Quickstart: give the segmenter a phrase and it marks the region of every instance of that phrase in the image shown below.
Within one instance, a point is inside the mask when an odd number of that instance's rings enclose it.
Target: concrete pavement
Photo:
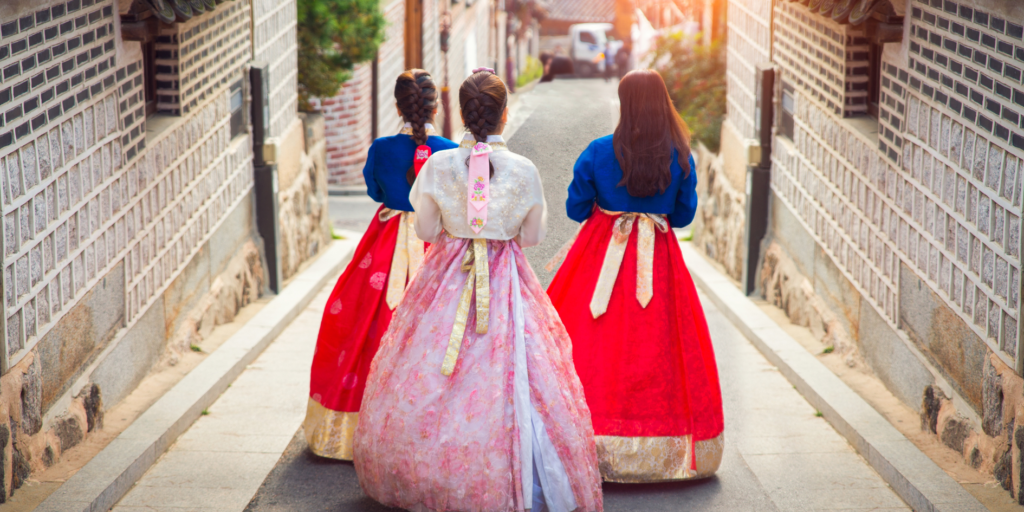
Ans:
[[[117,506],[114,511],[179,511],[190,510],[305,511],[309,510],[390,511],[361,494],[352,464],[317,458],[306,450],[300,426],[305,410],[309,366],[321,312],[333,282],[326,284],[311,304],[157,462]],[[722,466],[716,477],[697,482],[647,485],[605,485],[605,504],[608,511],[751,510],[909,510],[883,480],[762,355],[750,344],[708,299],[704,302],[721,373],[726,423],[726,446]],[[549,208],[549,239],[526,254],[545,284],[551,279],[541,267],[575,231],[577,225],[564,216],[565,188],[571,178],[571,164],[591,139],[610,133],[614,122],[612,110],[615,86],[599,80],[561,80],[540,86],[522,101],[530,101],[533,111],[509,142],[511,148],[528,156],[542,169]],[[358,197],[332,197],[332,212],[350,212],[339,228],[358,229],[356,215],[370,215],[375,208]]]
[[[714,478],[696,482],[643,485],[604,485],[607,511],[749,510],[910,510],[845,440],[832,429],[780,373],[730,324],[708,299],[704,301],[721,372],[726,422],[726,447],[721,470]],[[549,238],[543,245],[526,250],[529,261],[545,285],[551,277],[542,266],[575,231],[578,225],[565,217],[564,202],[574,160],[592,139],[612,132],[616,118],[612,110],[616,84],[595,80],[558,80],[550,84],[542,84],[520,101],[533,112],[509,140],[510,148],[529,157],[542,172],[549,209]],[[390,510],[363,496],[351,463],[322,459],[309,453],[300,430],[246,510],[253,512],[280,512],[298,510],[335,510],[370,512]],[[336,207],[343,210],[346,198],[332,198]]]
[[[841,436],[830,427],[789,383],[736,329],[706,297],[702,296],[720,368],[725,411],[726,446],[721,469],[715,477],[697,482],[641,485],[604,484],[605,508],[608,512],[673,512],[683,510],[734,511],[846,510],[851,512],[873,510],[910,510]],[[352,463],[319,458],[308,451],[300,430],[245,511],[249,512],[334,511],[359,512],[391,511],[361,493]]]

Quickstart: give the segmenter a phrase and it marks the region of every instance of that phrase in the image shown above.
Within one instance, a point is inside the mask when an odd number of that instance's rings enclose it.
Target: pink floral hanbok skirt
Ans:
[[[539,482],[542,492],[538,494],[551,512],[603,511],[600,477],[590,413],[572,359],[572,346],[565,329],[518,245],[510,241],[487,241],[490,301],[487,334],[477,334],[473,302],[452,375],[442,375],[442,368],[467,274],[462,262],[473,241],[444,236],[430,252],[416,279],[410,284],[371,365],[354,440],[354,462],[363,491],[381,503],[412,510],[461,511],[522,511],[530,507]]]

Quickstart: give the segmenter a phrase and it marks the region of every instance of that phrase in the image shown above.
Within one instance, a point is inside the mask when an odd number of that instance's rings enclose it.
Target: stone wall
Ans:
[[[863,29],[833,22],[797,2],[730,2],[728,121],[742,137],[751,137],[752,66],[767,47],[757,37],[770,8],[778,115],[773,143],[769,230],[760,281],[768,298],[827,337],[833,332],[847,333],[861,358],[895,395],[923,414],[923,425],[974,466],[991,472],[1020,499],[1022,430],[1019,434],[1022,357],[1019,345],[1022,166],[1024,157],[1024,70],[1024,4],[999,0],[938,1],[924,0],[891,1],[898,15],[904,16],[902,41],[881,48],[878,117],[866,116],[871,40]],[[704,247],[729,247],[728,229],[710,229]],[[719,206],[723,192],[713,193],[718,179],[711,173],[704,208]],[[781,123],[783,113],[792,116],[792,129]]]
[[[771,40],[771,2],[762,0],[730,0],[727,6],[727,86],[728,90],[727,103],[727,117],[742,138],[750,139],[755,137],[754,123],[755,101],[755,69],[757,65],[770,62]]]
[[[301,133],[302,143],[294,146],[306,148],[299,156],[298,172],[292,174],[280,173],[278,198],[279,206],[279,224],[281,232],[279,246],[283,278],[287,279],[296,274],[303,263],[320,252],[331,240],[327,195],[327,175],[325,130],[323,116],[312,114],[302,114]]]
[[[251,141],[246,123],[232,123],[232,116],[245,106],[242,86],[252,54],[271,63],[271,136],[284,139],[297,133],[300,150],[281,164],[298,170],[286,197],[290,219],[284,231],[294,242],[289,261],[293,269],[325,244],[323,144],[307,148],[301,143],[306,132],[295,114],[295,5],[293,1],[226,2],[184,23],[161,25],[155,41],[156,77],[146,75],[141,43],[122,40],[120,16],[132,2],[108,0],[38,0],[0,5],[0,209],[3,216],[3,299],[0,393],[0,502],[5,501],[33,470],[48,466],[102,423],[103,411],[126,396],[161,358],[174,362],[174,354],[209,332],[263,292],[264,278],[253,209]],[[145,81],[155,79],[156,97],[145,97]],[[155,101],[158,114],[146,114],[146,100]]]
[[[746,195],[742,188],[737,189],[729,179],[725,171],[725,156],[712,153],[701,143],[696,150],[697,168],[697,179],[698,209],[692,224],[694,245],[707,256],[723,265],[728,275],[738,281],[742,279],[744,252],[744,236]]]

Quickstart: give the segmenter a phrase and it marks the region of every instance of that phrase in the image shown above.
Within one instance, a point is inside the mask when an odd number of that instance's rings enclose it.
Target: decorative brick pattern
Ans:
[[[810,13],[807,7],[799,3],[779,2],[775,9],[775,20],[776,61],[790,73],[796,86],[811,97],[822,102],[834,115],[847,116],[867,113],[869,62],[868,42],[863,28],[840,24],[828,18]]]
[[[942,264],[938,275],[927,274],[954,308],[996,352],[1017,358],[1020,278],[1021,184],[1018,175],[1024,155],[1024,136],[1021,131],[1024,100],[1021,71],[1024,66],[1023,26],[999,14],[978,9],[963,3],[932,0],[912,3],[908,71],[897,72],[906,94],[908,108],[903,167],[921,198],[904,209],[927,230],[933,221],[929,217],[934,208],[935,231],[946,234],[935,239]],[[916,258],[919,270],[922,262]]]
[[[162,24],[155,46],[156,84],[157,111],[173,115],[188,114],[202,102],[216,94],[218,90],[242,78],[239,72],[240,65],[251,57],[251,49],[248,6],[244,3],[232,2],[223,5],[214,11],[191,19],[187,22],[170,25]]]
[[[270,103],[271,121],[269,129],[269,137],[281,137],[296,118],[298,98],[297,89],[297,10],[295,2],[274,0],[257,0],[253,3],[254,13],[254,60],[263,61],[270,63]]]
[[[176,64],[184,101],[176,103],[187,112],[157,134],[147,133],[142,56],[139,43],[124,42],[118,54],[113,0],[73,0],[56,3],[0,27],[0,197],[3,219],[4,336],[8,367],[18,362],[97,282],[123,261],[125,274],[126,321],[130,326],[184,266],[230,210],[244,198],[251,186],[251,146],[246,136],[230,140],[229,84],[242,77],[242,68],[249,58],[249,7],[245,2],[229,2],[161,36],[160,46],[176,40],[191,47]],[[169,76],[160,68],[158,78]]]
[[[770,2],[755,0],[732,0],[728,5],[727,87],[728,118],[744,138],[757,138],[754,130],[755,94],[756,81],[755,76],[755,65],[770,62],[770,49],[771,41],[770,22],[771,15]]]
[[[798,93],[793,142],[779,136],[773,149],[772,186],[776,193],[798,216],[823,249],[869,302],[891,322],[895,323],[898,315],[898,282],[899,262],[892,236],[901,224],[889,194],[890,170],[865,137],[834,118],[831,109],[809,99],[802,93]]]
[[[1024,89],[1021,82],[1024,65],[1024,28],[1008,17],[949,0],[913,0],[907,7],[910,40],[903,41],[905,61],[889,50],[883,53],[877,134],[871,133],[872,118],[845,119],[863,111],[866,86],[862,87],[863,35],[809,13],[800,4],[782,2],[775,7],[775,56],[784,80],[796,86],[794,141],[778,136],[773,157],[772,187],[778,197],[794,211],[823,249],[860,292],[894,327],[898,327],[899,275],[901,264],[926,282],[1010,367],[1016,367],[1019,335],[1022,168],[1024,155]]]
[[[74,1],[55,4],[3,25],[0,31],[0,112],[0,194],[4,224],[4,330],[8,365],[15,364],[54,323],[115,263],[111,255],[126,243],[112,227],[120,205],[112,186],[122,161],[113,18],[112,2]]]

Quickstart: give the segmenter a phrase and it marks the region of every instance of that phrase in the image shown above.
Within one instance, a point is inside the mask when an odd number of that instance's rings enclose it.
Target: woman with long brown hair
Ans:
[[[417,212],[416,233],[434,245],[399,307],[370,369],[354,443],[355,465],[363,492],[384,504],[412,510],[503,512],[523,511],[594,512],[603,508],[593,431],[582,387],[573,367],[570,340],[520,248],[538,244],[544,238],[546,206],[538,170],[529,160],[508,150],[501,136],[507,117],[507,92],[503,81],[489,69],[475,71],[460,87],[458,103],[468,133],[458,149],[434,154],[424,166],[409,196]]]
[[[628,483],[694,479],[713,475],[721,461],[723,422],[721,395],[713,350],[701,304],[671,228],[689,225],[697,207],[696,178],[687,128],[674,109],[661,76],[653,70],[636,70],[625,75],[618,87],[622,115],[614,134],[593,141],[577,160],[566,206],[569,217],[583,224],[547,292],[572,338],[574,359],[592,414],[601,473],[605,480]]]
[[[304,429],[308,444],[313,452],[320,456],[352,461],[352,441],[370,363],[407,286],[423,261],[425,244],[415,237],[413,225],[415,216],[408,195],[417,172],[432,152],[455,148],[456,144],[435,134],[431,122],[437,111],[438,91],[429,73],[421,69],[412,69],[400,74],[395,83],[396,106],[406,125],[399,134],[376,139],[371,145],[363,172],[369,197],[382,203],[361,240],[350,263],[333,290],[324,312],[311,371],[310,395]]]

